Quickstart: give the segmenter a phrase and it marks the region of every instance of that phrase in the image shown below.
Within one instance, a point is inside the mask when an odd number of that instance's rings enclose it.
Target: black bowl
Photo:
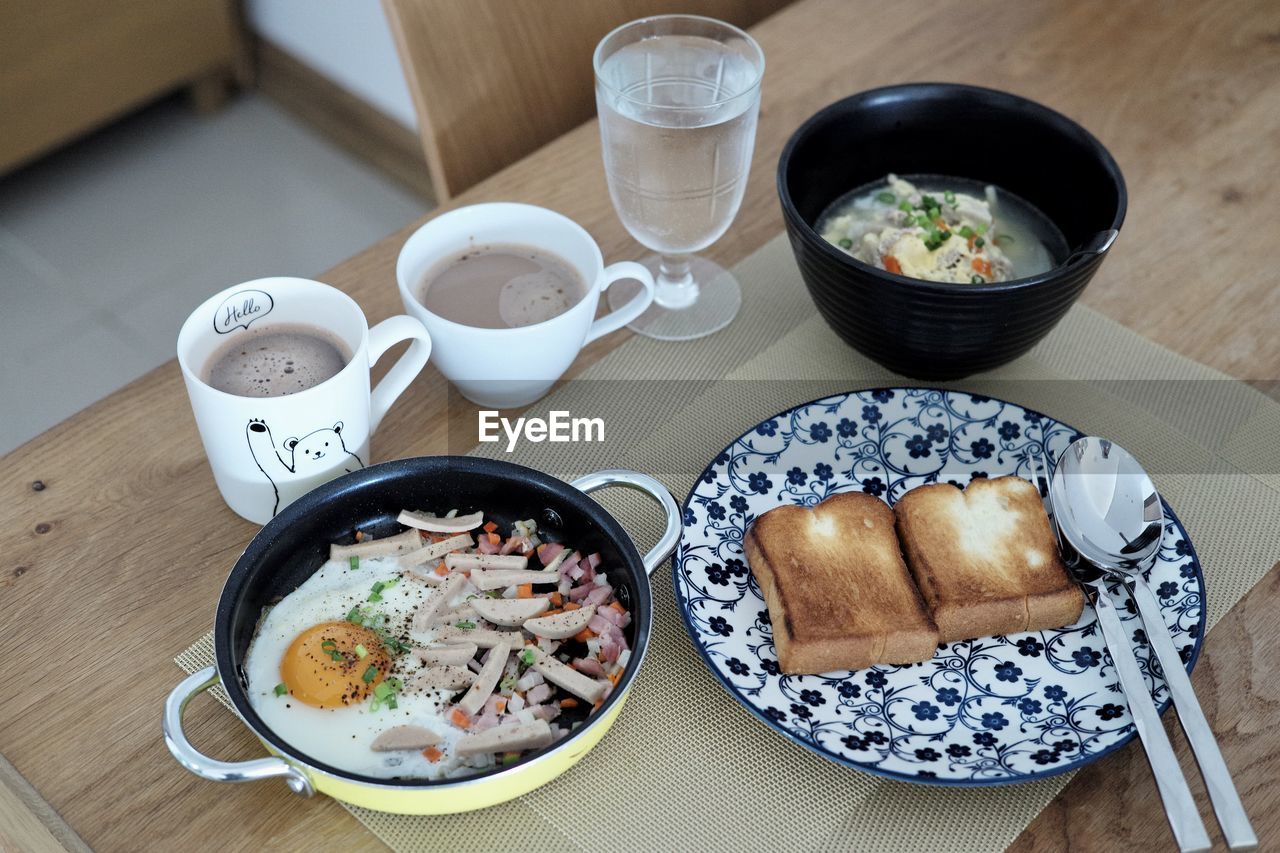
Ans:
[[[803,278],[823,318],[851,346],[894,372],[921,379],[954,379],[1001,365],[1026,352],[1053,328],[1095,274],[1106,253],[1082,255],[1043,274],[1007,282],[981,285],[928,282],[893,274],[856,260],[822,239],[813,226],[828,205],[851,189],[882,179],[887,173],[948,175],[992,183],[1032,203],[1058,226],[1073,250],[1101,232],[1122,227],[1128,196],[1118,165],[1101,143],[1077,123],[1038,103],[1004,92],[959,84],[919,83],[874,89],[835,102],[806,121],[790,138],[779,160],[777,184],[787,231]]]

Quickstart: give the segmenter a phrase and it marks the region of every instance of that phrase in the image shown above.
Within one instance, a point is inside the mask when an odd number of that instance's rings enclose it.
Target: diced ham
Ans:
[[[511,537],[503,544],[499,551],[500,555],[508,555],[514,552],[521,552],[526,550],[527,540],[521,537]]]
[[[524,709],[526,705],[526,700],[517,694],[513,694],[508,700],[507,711],[511,714],[515,714]]]
[[[597,552],[590,555],[586,558],[589,563],[591,568],[594,570],[599,566],[602,560],[601,555]]]
[[[567,594],[570,600],[579,601],[586,598],[594,589],[587,585],[581,585],[571,588]]]
[[[594,676],[604,677],[605,670],[599,661],[593,658],[579,658],[572,661],[572,666],[582,672]]]
[[[603,636],[607,635],[611,628],[617,628],[601,614],[598,613],[592,616],[586,627],[598,635]]]
[[[477,551],[482,554],[491,555],[497,555],[500,550],[500,546],[491,542],[485,537],[480,537],[476,545]]]
[[[544,567],[550,564],[564,549],[565,545],[558,543],[547,543],[537,550],[538,557]]]
[[[525,698],[529,705],[536,705],[541,704],[551,697],[555,690],[549,685],[544,683],[534,687],[528,691]]]
[[[540,719],[548,722],[559,716],[561,709],[558,704],[542,704],[544,705],[533,706],[528,709],[535,719]]]
[[[558,588],[557,590],[561,596],[566,596],[569,592],[572,586],[572,580],[566,576],[562,576],[559,582]]]
[[[586,599],[590,604],[603,605],[609,598],[613,592],[612,586],[607,585],[597,586],[587,595]]]
[[[483,732],[498,726],[500,722],[500,717],[495,713],[487,710],[474,720],[471,727],[468,731],[475,733]]]
[[[579,564],[574,564],[567,572],[568,576],[575,582],[581,580],[585,572]]]

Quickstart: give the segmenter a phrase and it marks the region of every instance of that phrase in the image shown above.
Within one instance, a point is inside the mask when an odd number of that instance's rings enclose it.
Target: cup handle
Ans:
[[[584,344],[629,324],[647,309],[653,302],[655,284],[651,272],[639,263],[626,261],[613,264],[604,270],[605,281],[601,290],[602,294],[617,281],[624,279],[633,279],[639,281],[644,289],[624,306],[594,321],[588,331]]]
[[[400,315],[386,319],[369,330],[368,345],[370,368],[393,345],[405,340],[414,341],[405,353],[371,392],[370,434],[375,431],[389,408],[427,363],[432,347],[431,339],[426,329],[420,321],[407,315]]]

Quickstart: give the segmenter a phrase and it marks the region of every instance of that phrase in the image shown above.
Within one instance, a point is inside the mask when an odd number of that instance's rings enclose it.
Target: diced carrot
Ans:
[[[934,220],[934,224],[942,231],[947,231],[948,227],[944,219],[939,217]]]
[[[542,616],[550,616],[565,612],[563,609],[550,609],[539,615]]]
[[[967,240],[968,248],[971,252],[975,249],[975,245],[976,235],[969,237]]]
[[[570,601],[565,603],[563,607],[565,611],[580,609],[581,605],[577,602]]]
[[[490,532],[486,534],[490,544],[497,545],[501,545],[501,538],[498,534]]]
[[[357,530],[355,534],[355,542],[360,542],[363,540],[365,533],[364,535],[363,531]]]
[[[576,698],[568,697],[561,700],[559,704],[562,709],[569,709],[579,707],[579,702]]]
[[[540,553],[547,547],[547,543],[543,543],[539,545],[538,545],[536,549],[537,552]]]
[[[617,601],[613,601],[607,606],[621,614],[625,614],[626,612],[625,608]]]
[[[483,530],[487,533],[493,533],[498,529],[498,525],[495,522],[491,521],[483,525]]]
[[[428,746],[423,750],[422,754],[430,762],[435,763],[439,761],[445,754],[435,746]]]
[[[460,728],[465,729],[471,725],[471,719],[466,713],[459,708],[455,707],[450,713],[449,718],[452,723]]]
[[[560,607],[563,603],[563,596],[558,591],[550,594],[548,597],[551,604],[556,607]]]
[[[531,583],[527,584],[521,584],[517,586],[517,597],[523,599],[528,599],[533,597],[533,587]]]
[[[498,698],[495,703],[495,708],[498,713],[504,713],[506,709],[507,704],[507,700],[504,698]]]
[[[619,670],[611,674],[607,675],[607,677],[611,684],[616,687],[621,677],[623,670]]]
[[[441,576],[448,574],[448,569],[446,564],[443,560],[434,568],[434,573]]]
[[[897,258],[891,255],[886,255],[883,260],[886,271],[896,274],[902,274],[902,268]]]
[[[587,628],[585,628],[573,637],[574,639],[580,642],[585,642],[595,637],[595,633]]]
[[[974,270],[981,274],[990,277],[992,270],[991,263],[981,258],[974,258],[971,263]]]

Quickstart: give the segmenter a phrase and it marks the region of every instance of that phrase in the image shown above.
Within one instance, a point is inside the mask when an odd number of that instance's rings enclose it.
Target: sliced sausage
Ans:
[[[471,582],[480,590],[501,589],[510,586],[527,583],[534,584],[554,584],[559,582],[560,576],[558,571],[551,572],[527,570],[484,569],[476,569],[470,572]]]
[[[440,533],[459,533],[468,531],[480,526],[483,521],[483,513],[478,512],[463,516],[450,517],[439,517],[420,512],[405,510],[400,513],[397,520],[402,524],[425,531]]]
[[[419,660],[426,664],[447,664],[464,666],[474,657],[478,650],[477,644],[470,642],[447,645],[433,645],[425,647],[415,647],[412,652]]]
[[[468,534],[462,534],[436,543],[432,543],[399,556],[398,560],[402,568],[409,568],[440,559],[452,551],[472,547],[475,543]]]
[[[459,690],[472,684],[478,675],[465,666],[443,665],[425,667],[411,676],[407,684],[408,688],[420,691],[443,690]]]
[[[548,609],[550,604],[547,598],[507,599],[494,599],[477,597],[470,602],[476,613],[489,622],[506,627],[517,627]]]
[[[548,681],[594,704],[602,695],[606,687],[606,683],[590,678],[575,670],[549,655],[536,646],[530,646],[526,648],[533,651],[534,662],[531,666]]]
[[[512,646],[506,643],[501,643],[492,649],[486,662],[481,669],[468,691],[458,703],[458,707],[469,716],[473,716],[481,710],[497,685],[507,662]]]
[[[498,726],[479,733],[465,735],[458,740],[454,748],[455,754],[460,757],[497,752],[513,752],[539,748],[550,744],[554,739],[548,723],[540,719],[528,724]]]
[[[566,611],[552,615],[528,619],[522,624],[525,629],[538,636],[557,640],[570,638],[582,631],[597,611],[593,604],[578,609]]]
[[[438,744],[442,741],[442,737],[432,730],[423,727],[411,725],[398,725],[385,730],[379,734],[371,744],[371,749],[376,752],[419,750]]]
[[[433,594],[419,605],[414,614],[412,629],[417,632],[425,631],[433,625],[437,619],[447,608],[448,601],[459,593],[467,581],[462,575],[451,575],[435,590]]]
[[[458,554],[448,554],[445,558],[446,566],[450,569],[470,570],[478,568],[485,569],[496,569],[519,570],[524,569],[528,563],[528,558],[518,554],[496,554],[460,553]]]
[[[345,560],[351,557],[373,558],[408,552],[420,546],[422,541],[419,533],[412,528],[396,535],[364,541],[349,545],[330,544],[330,560]]]

